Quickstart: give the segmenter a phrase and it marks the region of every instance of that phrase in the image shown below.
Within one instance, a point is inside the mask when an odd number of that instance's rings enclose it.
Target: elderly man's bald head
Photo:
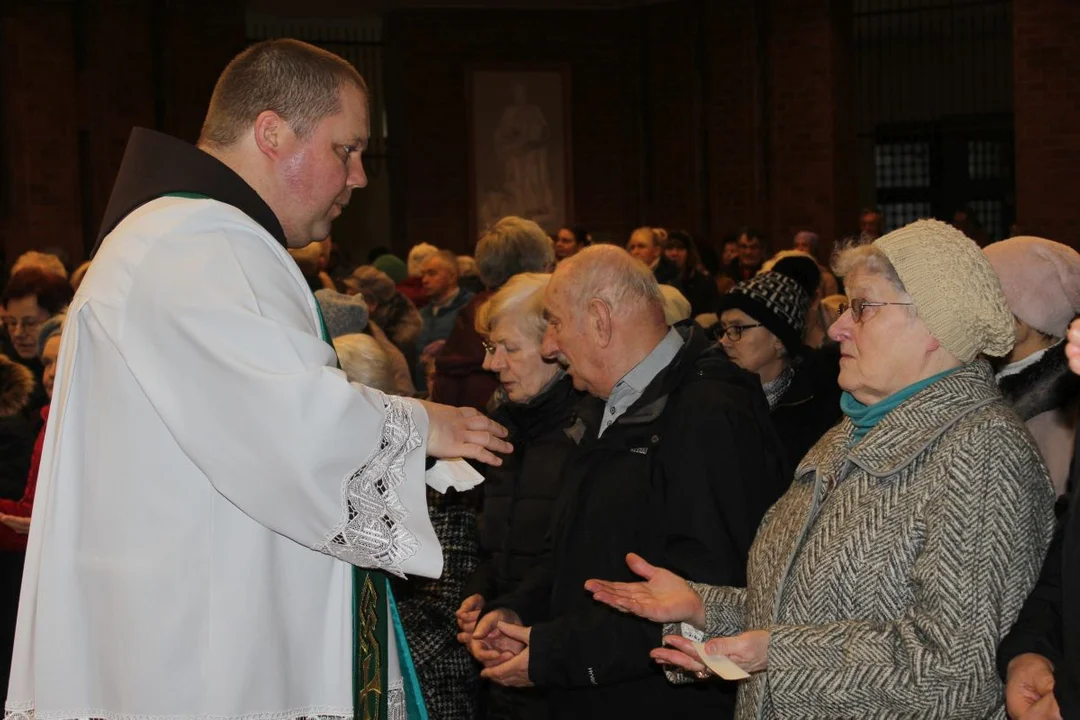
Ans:
[[[558,265],[552,279],[552,283],[565,290],[567,298],[575,310],[583,310],[593,298],[604,301],[615,314],[642,313],[663,319],[663,297],[652,271],[621,248],[611,245],[598,245],[586,248]]]
[[[650,269],[619,248],[603,245],[586,248],[558,265],[545,293],[545,313],[549,321],[541,349],[545,357],[556,359],[566,367],[576,388],[602,398],[608,397],[615,383],[654,349],[668,331],[664,316],[662,295]]]

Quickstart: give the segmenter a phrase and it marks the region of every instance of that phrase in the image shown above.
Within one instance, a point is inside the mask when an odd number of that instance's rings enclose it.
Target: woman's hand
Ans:
[[[624,612],[631,613],[655,622],[688,622],[702,630],[705,624],[704,607],[700,597],[682,578],[667,570],[653,566],[636,554],[630,552],[627,556],[627,564],[633,572],[646,580],[646,582],[625,583],[591,579],[585,583],[585,589],[593,594],[594,599]]]
[[[772,634],[767,630],[751,630],[732,637],[720,637],[714,638],[705,643],[705,651],[711,655],[725,655],[745,671],[750,673],[762,671],[767,668],[768,650]]]
[[[746,672],[751,673],[766,669],[768,650],[771,634],[766,630],[752,630],[735,636],[714,638],[705,643],[705,650],[710,655],[724,655]],[[650,652],[650,656],[660,664],[676,667],[696,674],[699,678],[703,678],[711,672],[695,648],[692,641],[682,636],[666,636],[663,640],[666,647],[656,648]]]
[[[30,518],[12,515],[0,514],[0,522],[18,534],[28,534],[30,526]]]
[[[695,674],[701,679],[708,677],[711,673],[698,654],[692,641],[682,636],[667,636],[663,638],[664,646],[650,651],[650,655],[658,664],[678,668]]]

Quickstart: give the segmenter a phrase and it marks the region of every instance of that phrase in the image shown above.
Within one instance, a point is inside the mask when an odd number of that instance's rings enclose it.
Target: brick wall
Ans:
[[[1017,217],[1023,231],[1080,247],[1080,216],[1075,209],[1080,193],[1080,29],[1080,3],[1063,0],[1025,0],[1014,4],[1014,104]]]
[[[0,39],[0,70],[3,74],[3,129],[6,141],[10,206],[0,219],[0,239],[8,262],[25,250],[52,246],[75,257],[81,254],[79,161],[77,112],[78,108],[75,77],[74,16],[68,4],[38,4],[34,6],[20,4],[7,7],[0,21],[3,30]]]
[[[132,126],[154,127],[194,141],[215,79],[225,64],[244,45],[244,13],[242,0],[160,3],[149,0],[104,0],[90,4],[34,2],[30,0],[10,0],[0,18],[0,60],[5,158],[10,187],[5,189],[9,201],[0,206],[0,244],[9,263],[25,249],[58,248],[73,266],[82,261],[95,236]]]
[[[768,20],[768,59],[770,135],[767,171],[769,178],[768,232],[776,249],[790,246],[794,233],[807,228],[820,234],[826,254],[834,238],[847,231],[856,213],[853,193],[847,189],[854,186],[854,132],[845,119],[853,114],[844,66],[840,36],[850,31],[850,20],[840,8],[844,4],[830,0],[772,0]]]

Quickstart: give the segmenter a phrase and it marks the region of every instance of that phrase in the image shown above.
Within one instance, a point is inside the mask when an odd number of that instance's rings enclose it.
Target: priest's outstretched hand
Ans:
[[[458,408],[421,400],[429,418],[427,455],[438,458],[469,458],[495,466],[502,465],[502,460],[495,453],[512,453],[513,447],[503,439],[507,436],[507,429],[472,408]]]

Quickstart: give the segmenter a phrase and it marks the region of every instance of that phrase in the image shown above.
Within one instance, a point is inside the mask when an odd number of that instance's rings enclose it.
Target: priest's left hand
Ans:
[[[18,534],[28,534],[30,526],[30,518],[4,514],[0,516],[0,522]]]
[[[510,454],[514,448],[503,439],[509,434],[505,428],[472,408],[459,408],[419,400],[425,409],[429,419],[427,455],[438,458],[470,458],[495,466],[501,465],[503,461],[493,453]]]
[[[504,635],[525,644],[525,648],[512,658],[501,664],[486,668],[480,673],[482,677],[507,687],[529,687],[534,686],[529,677],[529,641],[531,633],[531,627],[524,627],[510,623],[499,622],[498,628]]]

